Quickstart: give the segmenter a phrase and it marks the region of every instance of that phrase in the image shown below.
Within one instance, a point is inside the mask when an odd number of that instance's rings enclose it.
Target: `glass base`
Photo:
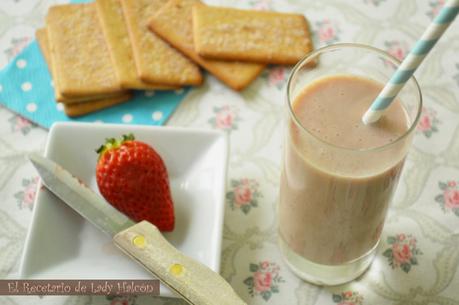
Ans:
[[[350,281],[363,274],[370,265],[375,256],[378,243],[368,252],[362,256],[354,260],[341,265],[326,265],[318,264],[308,260],[294,252],[284,241],[280,236],[278,242],[284,259],[291,270],[299,277],[304,280],[317,285],[339,285]]]

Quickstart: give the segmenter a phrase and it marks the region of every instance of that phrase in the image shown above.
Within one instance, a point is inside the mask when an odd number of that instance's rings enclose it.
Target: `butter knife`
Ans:
[[[57,196],[65,203],[98,228],[111,236],[114,243],[118,248],[153,274],[164,284],[181,296],[187,303],[194,305],[247,305],[244,301],[238,296],[230,285],[218,274],[199,262],[186,256],[169,243],[154,225],[146,221],[135,223],[122,213],[114,209],[100,196],[93,191],[80,180],[56,163],[37,154],[30,154],[29,159],[37,170],[45,187]]]

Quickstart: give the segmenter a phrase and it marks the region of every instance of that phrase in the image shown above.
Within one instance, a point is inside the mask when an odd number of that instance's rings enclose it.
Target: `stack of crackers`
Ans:
[[[189,85],[200,85],[203,80],[199,65],[234,90],[242,90],[256,78],[267,64],[294,64],[313,49],[308,26],[304,15],[232,9],[208,6],[197,0],[97,0],[93,3],[60,5],[51,7],[46,18],[46,28],[37,30],[37,38],[53,78],[56,100],[64,104],[64,111],[69,116],[78,116],[99,110],[129,100],[132,89],[149,90],[167,90]]]

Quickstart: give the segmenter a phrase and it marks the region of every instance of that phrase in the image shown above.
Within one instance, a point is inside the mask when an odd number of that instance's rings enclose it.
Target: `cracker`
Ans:
[[[242,90],[254,80],[261,72],[265,66],[264,64],[245,63],[231,62],[206,59],[198,55],[194,48],[192,28],[192,9],[193,5],[204,5],[198,0],[171,0],[166,4],[154,15],[149,24],[151,30],[152,30],[175,47],[218,78],[232,88],[236,90]]]
[[[118,96],[111,97],[105,98],[99,100],[89,101],[78,103],[68,104],[64,104],[64,111],[68,117],[76,117],[102,110],[109,107],[114,106],[127,101],[132,98],[132,93],[125,93]]]
[[[49,10],[47,18],[47,29],[55,78],[58,83],[61,94],[67,97],[83,97],[119,93],[122,89],[111,60],[98,18],[94,2],[87,4],[74,4],[53,6]]]
[[[235,60],[276,64],[295,64],[313,49],[312,41],[308,24],[303,15],[297,14],[245,10],[198,5],[193,8],[193,28],[195,49],[202,57],[227,60]]]
[[[137,72],[141,79],[148,82],[175,85],[198,85],[202,83],[202,76],[198,66],[193,63],[179,52],[148,29],[148,23],[149,19],[163,5],[168,1],[166,0],[121,0],[124,14],[128,29],[130,40],[132,45]]]
[[[53,86],[54,88],[56,101],[61,102],[66,104],[77,103],[85,101],[101,99],[101,98],[114,96],[113,95],[99,96],[101,95],[95,96],[89,96],[74,98],[67,98],[61,94],[59,88],[59,84],[54,77],[54,70],[52,62],[49,48],[49,44],[47,32],[45,28],[41,28],[36,31],[36,38],[48,67],[50,73],[53,80]],[[117,93],[118,96],[121,93]]]
[[[133,56],[133,53],[126,24],[124,17],[120,0],[96,0],[97,13],[101,22],[102,29],[107,42],[112,62],[115,68],[122,87],[128,89],[176,89],[177,87],[154,84],[144,82],[138,77]]]
[[[101,110],[106,108],[120,103],[126,101],[132,97],[132,95],[128,93],[121,94],[123,95],[104,98],[96,97],[87,97],[79,99],[70,100],[66,98],[59,94],[59,91],[56,91],[56,100],[64,103],[64,112],[69,116],[74,117],[79,116]],[[49,52],[48,39],[46,29],[43,28],[36,31],[36,38],[41,49],[46,62],[47,62],[49,70],[51,75],[53,74],[52,69],[52,64]],[[55,89],[58,83],[54,82]]]

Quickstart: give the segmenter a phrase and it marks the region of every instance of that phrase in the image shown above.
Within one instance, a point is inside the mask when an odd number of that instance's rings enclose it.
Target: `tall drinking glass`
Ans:
[[[286,106],[287,110],[278,211],[279,227],[279,244],[283,255],[290,268],[302,279],[318,284],[335,285],[349,281],[357,277],[367,269],[374,257],[380,238],[389,204],[396,188],[406,155],[411,144],[414,131],[420,115],[422,100],[420,89],[414,77],[409,80],[398,96],[398,100],[376,125],[364,126],[360,118],[401,62],[383,51],[368,46],[353,44],[337,44],[322,48],[310,54],[295,66],[288,81]]]

